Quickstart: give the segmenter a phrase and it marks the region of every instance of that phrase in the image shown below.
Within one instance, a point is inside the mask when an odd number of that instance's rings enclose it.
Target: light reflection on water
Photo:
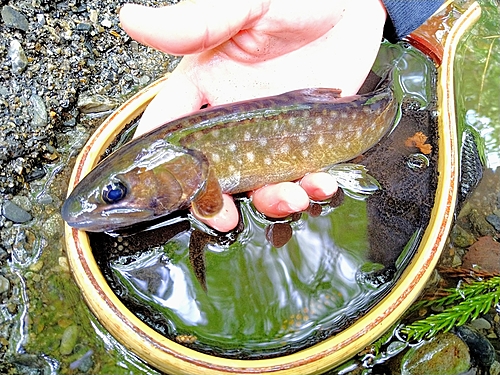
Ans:
[[[306,220],[300,220],[294,223],[295,236],[282,248],[276,249],[265,239],[265,225],[259,225],[255,219],[246,227],[246,231],[253,232],[252,238],[243,236],[245,244],[238,243],[233,247],[219,248],[215,251],[207,251],[207,293],[203,291],[193,274],[186,256],[188,233],[184,233],[170,242],[175,244],[180,257],[176,262],[166,258],[161,248],[145,254],[136,261],[125,265],[115,264],[113,268],[120,278],[136,296],[165,310],[178,332],[194,333],[197,337],[233,346],[235,333],[245,339],[245,346],[252,342],[260,346],[264,343],[278,345],[285,337],[289,340],[297,340],[310,334],[318,324],[326,324],[349,307],[363,303],[367,293],[380,293],[383,289],[370,291],[355,280],[358,270],[367,260],[359,254],[359,248],[367,247],[365,243],[366,234],[359,230],[358,241],[353,241],[350,248],[340,247],[331,236],[331,226],[338,226],[334,214]],[[249,208],[243,208],[247,222],[251,220]],[[239,273],[232,277],[231,272]],[[228,280],[221,283],[221,278]]]
[[[248,199],[241,199],[244,228],[237,241],[230,245],[209,245],[205,246],[206,291],[198,280],[189,259],[189,243],[191,231],[181,233],[163,245],[149,249],[132,261],[128,258],[115,261],[110,265],[114,276],[127,291],[135,302],[161,313],[167,331],[174,337],[181,335],[196,337],[196,341],[189,343],[193,348],[230,356],[226,351],[239,351],[237,357],[252,358],[256,356],[283,354],[282,350],[297,350],[340,331],[364,314],[387,292],[402,270],[401,266],[393,279],[388,279],[377,286],[362,276],[367,272],[383,269],[394,264],[374,264],[371,260],[366,196],[357,192],[346,195],[343,203],[337,208],[324,207],[322,216],[314,217],[303,214],[301,219],[290,222],[294,236],[282,247],[276,248],[266,239],[266,227],[272,223],[254,212]],[[432,97],[432,63],[413,49],[403,46],[386,45],[381,51],[379,73],[386,71],[384,64],[398,58],[398,70],[395,74],[397,95],[411,98],[423,107],[427,106]],[[371,194],[378,185],[377,181],[364,181]],[[392,263],[397,256],[389,255]],[[356,189],[365,189],[361,183]],[[382,249],[391,253],[395,249]]]

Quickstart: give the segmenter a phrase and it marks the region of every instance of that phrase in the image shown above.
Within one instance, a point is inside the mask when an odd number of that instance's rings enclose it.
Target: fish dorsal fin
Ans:
[[[309,98],[316,99],[320,101],[327,100],[332,100],[337,99],[341,97],[342,90],[341,89],[333,88],[306,88],[308,89],[299,90],[297,91],[302,91],[304,96]]]
[[[328,88],[308,88],[306,89],[302,89],[289,92],[281,95],[286,96],[288,101],[294,100],[293,101],[313,103],[351,102],[357,99],[360,95],[354,95],[345,97],[341,97],[342,90],[338,89]]]

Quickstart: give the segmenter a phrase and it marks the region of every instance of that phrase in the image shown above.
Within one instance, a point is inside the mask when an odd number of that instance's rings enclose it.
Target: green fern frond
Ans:
[[[500,277],[496,276],[489,279],[468,283],[462,283],[459,288],[447,290],[448,295],[439,299],[421,302],[416,304],[414,309],[418,308],[431,306],[446,307],[441,313],[431,315],[421,320],[416,321],[402,328],[402,332],[408,336],[408,339],[420,340],[424,338],[430,338],[441,332],[446,332],[457,326],[461,326],[470,320],[476,319],[479,315],[487,312],[500,301]]]

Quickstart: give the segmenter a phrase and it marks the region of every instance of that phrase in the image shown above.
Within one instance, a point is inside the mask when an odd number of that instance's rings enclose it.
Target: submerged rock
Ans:
[[[493,273],[500,272],[500,243],[494,240],[494,238],[490,236],[483,236],[478,239],[469,249],[464,257],[462,266],[467,269],[479,268],[480,270]]]
[[[59,350],[62,355],[68,355],[72,353],[75,346],[77,342],[78,338],[79,327],[78,326],[73,324],[73,325],[68,326],[65,330],[62,336]]]
[[[453,334],[449,333],[444,333],[418,347],[410,349],[405,355],[401,363],[401,375],[458,375],[468,370],[470,366],[470,356],[468,347],[460,338]]]
[[[32,219],[31,214],[20,207],[11,201],[7,200],[3,203],[1,212],[4,217],[13,222],[18,223],[23,223],[28,221]]]
[[[488,339],[484,335],[473,329],[466,326],[462,326],[455,329],[459,337],[468,345],[472,359],[475,365],[481,369],[481,373],[488,373],[495,360],[496,356],[495,349]]]
[[[495,214],[491,214],[486,217],[486,221],[492,225],[498,233],[499,231],[500,233],[500,216],[499,216]]]

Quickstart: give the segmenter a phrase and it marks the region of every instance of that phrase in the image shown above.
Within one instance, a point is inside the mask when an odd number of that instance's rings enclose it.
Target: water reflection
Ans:
[[[166,260],[163,254],[159,253],[155,254],[146,254],[145,259],[139,259],[140,267],[138,267],[136,262],[124,266],[116,265],[113,267],[128,284],[132,292],[143,298],[170,310],[182,318],[185,324],[190,325],[202,324],[205,322],[201,312],[196,302],[193,286],[186,278],[187,270]]]
[[[378,72],[384,72],[388,61],[398,60],[395,87],[404,109],[401,114],[401,124],[378,147],[352,162],[360,165],[337,166],[331,170],[347,193],[321,205],[313,205],[310,211],[291,219],[272,221],[255,212],[248,197],[239,198],[243,226],[232,235],[219,238],[188,216],[182,216],[179,222],[187,225],[164,240],[144,241],[133,235],[122,241],[120,246],[112,245],[94,254],[108,281],[122,301],[146,323],[171,338],[200,351],[231,358],[257,358],[277,356],[303,349],[341,331],[362,316],[387,293],[405,267],[429,217],[434,194],[436,159],[436,138],[435,98],[431,93],[436,78],[432,62],[415,50],[406,46],[387,45],[381,52]],[[418,132],[426,135],[433,146],[426,158],[429,168],[408,167],[408,157],[418,159],[419,148],[404,142]],[[101,247],[108,241],[103,234],[91,234],[92,248]],[[292,236],[276,237],[279,231],[290,232]],[[131,252],[126,244],[138,243],[137,249]]]

